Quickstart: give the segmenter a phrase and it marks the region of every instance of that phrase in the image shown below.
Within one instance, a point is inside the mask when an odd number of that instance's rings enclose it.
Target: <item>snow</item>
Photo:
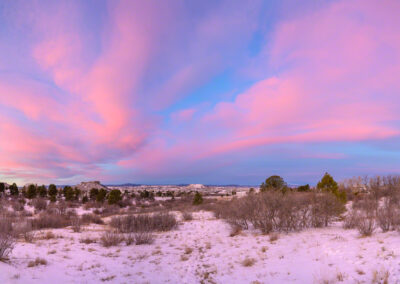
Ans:
[[[122,244],[116,247],[104,248],[99,243],[87,244],[80,243],[80,239],[89,237],[97,240],[105,229],[102,225],[92,225],[85,227],[82,233],[73,233],[70,228],[46,230],[37,233],[39,240],[31,244],[20,240],[12,253],[10,263],[0,263],[0,283],[98,283],[102,281],[112,283],[201,283],[276,283],[321,283],[325,281],[335,283],[342,279],[344,283],[353,283],[358,281],[370,283],[374,277],[380,277],[389,271],[389,283],[400,283],[400,249],[400,232],[381,233],[378,229],[371,237],[361,238],[356,230],[343,230],[340,221],[327,228],[306,230],[288,234],[280,234],[278,240],[271,242],[268,235],[263,235],[256,231],[245,231],[234,237],[230,237],[230,227],[225,221],[216,219],[208,212],[193,213],[194,221],[182,222],[177,229],[169,232],[157,233],[155,242],[151,245],[129,246]],[[47,265],[28,268],[28,262],[40,256],[48,261]],[[241,264],[245,258],[253,258],[255,262],[253,266],[246,267]],[[51,230],[58,238],[48,240],[40,238]]]

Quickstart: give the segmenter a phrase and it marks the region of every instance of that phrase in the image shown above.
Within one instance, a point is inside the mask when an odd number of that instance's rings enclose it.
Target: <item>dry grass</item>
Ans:
[[[34,261],[30,261],[27,266],[27,267],[31,268],[32,267],[43,265],[47,265],[47,261],[45,259],[37,257]]]
[[[253,258],[250,258],[248,257],[244,259],[241,263],[244,267],[249,267],[253,266],[256,262],[257,261]]]
[[[101,244],[105,247],[109,247],[119,245],[124,239],[124,237],[120,234],[115,232],[107,231],[103,233],[100,239]]]

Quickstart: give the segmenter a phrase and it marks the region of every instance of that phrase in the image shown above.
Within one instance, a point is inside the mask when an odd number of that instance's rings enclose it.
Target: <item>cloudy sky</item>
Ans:
[[[63,184],[89,180],[100,180],[106,183],[150,183],[258,184],[269,175],[279,174],[292,184],[308,183],[315,184],[326,170],[338,179],[359,175],[400,173],[400,1],[390,1],[291,1],[213,1],[104,1],[98,0],[76,1],[23,1],[5,0],[0,2],[0,180],[24,183],[28,181]]]

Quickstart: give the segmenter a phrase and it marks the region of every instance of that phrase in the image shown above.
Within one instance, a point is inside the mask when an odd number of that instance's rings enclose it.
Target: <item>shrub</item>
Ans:
[[[128,238],[131,238],[135,244],[136,245],[148,244],[152,244],[154,241],[154,235],[150,232],[138,232],[128,236]],[[127,244],[128,246],[128,241]]]
[[[124,237],[120,234],[119,234],[115,232],[107,231],[103,233],[100,239],[101,244],[105,247],[115,246],[121,243],[124,239]]]
[[[297,189],[297,191],[302,192],[306,192],[310,191],[310,187],[309,184],[307,184],[305,185],[299,186]]]
[[[193,199],[193,205],[199,205],[203,203],[203,198],[201,194],[202,193],[196,192]]]
[[[373,217],[366,217],[364,218],[360,218],[358,225],[357,223],[357,228],[359,232],[362,236],[371,236],[372,234],[375,230],[376,225],[375,220]]]
[[[0,261],[4,261],[8,260],[8,257],[14,248],[15,244],[15,240],[13,236],[9,233],[1,232],[0,230]]]
[[[91,223],[98,224],[104,224],[103,220],[97,215],[93,214],[83,214],[81,217],[81,219],[82,223],[87,224]]]
[[[42,211],[46,209],[47,207],[47,201],[43,199],[42,199],[39,198],[34,200],[33,199],[32,204],[36,211]]]
[[[357,211],[355,210],[351,210],[347,215],[344,220],[343,224],[343,228],[348,229],[353,229],[357,227],[357,225],[360,221],[360,217]]]
[[[18,201],[19,202],[15,202],[15,201],[11,203],[11,205],[14,211],[18,211],[16,212],[23,211],[24,209],[24,205],[23,203]]]
[[[189,221],[193,220],[193,216],[191,212],[185,211],[182,212],[182,217],[184,221]]]
[[[256,194],[251,194],[239,199],[234,198],[230,201],[224,203],[220,203],[213,209],[216,217],[221,217],[227,220],[229,224],[245,229],[249,229],[249,224],[252,224],[254,228],[262,230],[261,232],[267,234],[274,231],[281,231],[285,232],[296,231],[309,227],[322,227],[327,225],[344,210],[344,205],[335,198],[332,194],[317,193],[301,193],[291,192],[284,195],[277,192],[270,191]]]
[[[384,233],[392,229],[393,230],[396,228],[399,223],[399,212],[400,211],[396,210],[395,206],[389,203],[390,202],[385,202],[385,203],[381,209],[380,207],[377,211],[377,223]]]
[[[81,219],[78,217],[76,217],[72,219],[71,222],[73,232],[77,233],[81,232]]]
[[[37,229],[54,228],[61,228],[69,226],[71,223],[69,216],[60,214],[50,214],[46,212],[43,212],[39,217],[32,219],[32,224],[33,228]]]
[[[82,239],[81,238],[80,243],[88,244],[95,243],[97,242],[95,241],[97,240],[93,239],[87,237]]]
[[[0,233],[6,234],[10,234],[12,231],[12,222],[10,218],[4,218],[3,215],[0,219]]]
[[[139,232],[166,231],[170,231],[177,226],[177,222],[175,216],[169,213],[158,213],[151,215],[146,214],[136,215],[130,215],[119,217],[115,217],[111,219],[110,225],[115,228],[120,232],[124,233]]]
[[[37,257],[34,261],[30,261],[28,264],[29,269],[31,267],[33,267],[41,265],[47,265],[47,261],[45,259]]]
[[[253,258],[246,258],[242,261],[242,265],[245,267],[248,267],[253,266],[256,262],[257,261]]]

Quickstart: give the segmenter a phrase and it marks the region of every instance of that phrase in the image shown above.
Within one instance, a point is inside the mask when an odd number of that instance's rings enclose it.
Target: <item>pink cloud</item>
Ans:
[[[171,118],[175,121],[179,122],[186,121],[186,122],[191,120],[196,111],[196,109],[192,108],[188,108],[190,109],[185,109],[175,112],[172,115],[171,113]]]
[[[385,6],[372,1],[336,1],[323,6],[317,10],[296,17],[278,25],[268,45],[268,62],[263,61],[259,64],[272,63],[278,71],[276,76],[261,80],[239,95],[231,102],[220,102],[199,120],[188,121],[185,129],[194,129],[188,133],[182,134],[171,143],[159,143],[160,152],[154,155],[157,162],[148,164],[143,157],[142,171],[147,172],[161,170],[172,162],[177,154],[181,160],[176,167],[177,171],[184,165],[193,164],[200,160],[259,146],[286,143],[297,143],[359,141],[383,139],[400,136],[400,128],[391,122],[400,120],[397,107],[400,103],[400,81],[396,78],[400,77],[400,41],[397,28],[400,24],[400,19],[397,15],[398,2],[388,1]],[[344,157],[338,154],[331,157],[335,159]]]

